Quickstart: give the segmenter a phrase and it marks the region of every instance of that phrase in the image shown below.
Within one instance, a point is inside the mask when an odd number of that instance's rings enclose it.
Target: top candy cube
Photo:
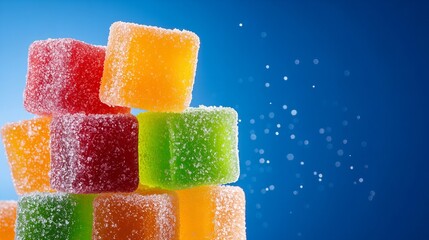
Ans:
[[[99,98],[100,81],[102,76],[105,53],[105,47],[99,46],[95,46],[73,39],[49,39],[32,43],[29,49],[27,82],[24,94],[24,106],[30,112],[39,115],[55,115],[79,113],[94,114],[119,113],[129,113],[130,109],[119,107],[111,107],[101,102]]]
[[[190,104],[196,68],[200,40],[197,35],[189,31],[171,30],[130,23],[116,22],[111,25],[100,91],[100,98],[102,102],[114,106],[123,106],[142,109],[157,112],[183,112]]]

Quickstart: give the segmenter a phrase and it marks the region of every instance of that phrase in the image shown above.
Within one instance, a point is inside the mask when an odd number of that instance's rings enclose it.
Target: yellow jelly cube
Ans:
[[[209,239],[212,240],[224,240],[228,239],[235,240],[246,240],[245,217],[245,196],[243,191],[240,187],[226,186],[205,186],[201,187],[193,188],[177,191],[179,199],[180,223],[180,239],[193,240]]]
[[[2,129],[2,136],[9,164],[11,169],[13,180],[16,190],[19,195],[35,192],[52,192],[55,191],[51,188],[49,176],[50,166],[50,148],[49,144],[50,140],[50,131],[49,129],[51,118],[43,117],[5,125]]]
[[[181,112],[189,106],[192,96],[192,91],[197,63],[199,44],[199,39],[197,35],[189,31],[171,30],[130,23],[116,22],[111,25],[106,54],[103,75],[100,90],[100,98],[102,102],[114,106],[123,106],[159,112]]]

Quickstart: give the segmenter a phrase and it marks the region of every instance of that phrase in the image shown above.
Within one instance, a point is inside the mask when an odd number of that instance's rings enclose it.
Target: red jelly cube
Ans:
[[[129,192],[136,190],[139,182],[138,169],[138,125],[136,117],[130,114],[87,115],[81,114],[57,116],[52,119],[50,128],[51,132],[51,186],[55,189],[63,192],[72,193]]]
[[[120,107],[111,107],[101,102],[99,98],[99,92],[105,55],[105,47],[92,45],[72,39],[49,39],[34,42],[29,49],[27,82],[24,94],[24,106],[29,112],[40,115],[57,115],[71,113],[85,113],[89,114],[94,113],[100,114],[113,113],[129,113],[131,109]]]

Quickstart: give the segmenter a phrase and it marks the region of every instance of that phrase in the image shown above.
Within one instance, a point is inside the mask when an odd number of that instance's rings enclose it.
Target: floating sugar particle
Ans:
[[[364,181],[363,178],[359,178],[358,182],[359,180],[359,183],[362,183]]]
[[[285,110],[288,108],[287,105],[284,105],[281,107]]]
[[[260,158],[259,161],[260,164],[264,164],[265,163],[265,159],[264,158]]]
[[[250,119],[250,124],[254,124],[255,123],[255,119]]]
[[[284,81],[287,81],[288,79],[287,75],[286,77],[285,75],[283,78]]]
[[[289,155],[288,153],[286,157],[288,158],[286,159],[290,161],[294,159],[294,155],[292,153],[289,153]]]
[[[294,129],[294,124],[289,124],[288,127],[291,131],[292,130]]]
[[[264,133],[267,134],[269,134],[270,130],[271,129],[266,128],[265,130],[264,128]]]
[[[296,138],[295,134],[291,134],[290,137],[290,139],[294,140]]]
[[[269,188],[269,190],[273,191],[275,188],[275,186],[274,185],[270,185]]]
[[[312,85],[313,90],[316,86],[314,85]]]
[[[305,164],[304,161],[301,161],[300,164],[302,166]]]
[[[309,144],[309,140],[304,140],[304,145],[308,145]]]
[[[239,23],[239,27],[243,27],[243,23]]]
[[[341,166],[341,162],[337,161],[335,163],[335,167],[340,167]]]
[[[348,126],[348,121],[347,120],[343,120],[342,123],[343,126]]]
[[[270,119],[274,118],[275,116],[274,112],[270,112],[269,115],[268,115]]]
[[[371,190],[369,194],[368,199],[370,201],[372,201],[375,195],[375,191]]]
[[[272,105],[272,102],[269,102],[269,105]]]
[[[349,140],[345,139],[341,142],[345,145],[349,142],[347,141]]]
[[[262,113],[259,117],[262,121],[265,117]]]
[[[270,87],[270,83],[266,82],[265,85],[266,88]]]
[[[317,175],[317,171],[314,171],[313,174],[314,175],[316,176]]]
[[[294,60],[295,65],[299,65],[300,64],[300,60],[299,59],[295,59],[295,62]]]
[[[265,150],[264,152],[264,149],[259,149],[259,154],[262,154],[260,155],[264,154]]]
[[[322,172],[321,174],[320,172],[318,175],[319,178],[322,178],[323,176]]]
[[[265,32],[261,32],[260,36],[261,34],[261,38],[266,38],[267,37],[267,33]]]
[[[257,138],[256,134],[251,134],[250,137],[251,140],[256,140]]]
[[[251,165],[251,161],[250,160],[246,160],[245,163],[246,166],[250,166]]]
[[[350,166],[350,170],[353,170],[354,168],[354,166]]]
[[[313,64],[318,65],[319,63],[319,59],[315,58],[314,60],[313,58]]]
[[[319,178],[318,181],[321,182],[322,180],[322,178]]]
[[[359,116],[358,114],[356,117],[357,120],[360,120],[361,118],[360,114]]]
[[[338,157],[339,156],[343,156],[344,154],[344,153],[343,149],[338,149],[337,152]]]
[[[279,132],[276,131],[275,134],[277,137],[279,134]]]
[[[270,160],[266,160],[266,164],[270,164]]]
[[[349,70],[345,70],[344,72],[344,76],[348,77],[349,75],[350,77],[350,71]]]
[[[291,114],[292,116],[296,116],[297,114],[297,110],[293,109],[292,111],[291,109]]]
[[[281,124],[278,123],[276,126],[277,128],[281,128]]]
[[[324,128],[320,128],[319,130],[319,134],[324,134],[325,133],[325,129]]]
[[[293,195],[298,195],[298,191],[296,190],[294,190],[293,193]]]
[[[271,68],[270,67],[268,64],[264,67],[267,69]]]
[[[331,142],[332,141],[332,137],[331,136],[327,136],[326,139],[327,142]]]
[[[302,185],[300,185],[300,189],[303,189],[304,186]]]

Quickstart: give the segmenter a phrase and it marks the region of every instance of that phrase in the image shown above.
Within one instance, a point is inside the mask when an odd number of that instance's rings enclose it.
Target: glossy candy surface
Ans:
[[[178,191],[177,191],[179,198],[180,220],[180,239],[193,240],[209,239],[212,240],[242,240],[246,239],[245,218],[245,196],[243,191],[240,187],[226,186],[204,186]]]
[[[161,113],[147,112],[137,115],[139,123],[139,153],[140,175],[140,185],[174,190],[204,185],[224,184],[236,181],[239,175],[237,117],[237,113],[232,108],[212,107],[201,107],[197,108],[190,108],[182,113]]]
[[[51,192],[55,191],[51,187],[49,178],[50,164],[50,145],[49,147],[50,135],[49,126],[52,118],[45,117],[8,124],[2,128],[2,136],[8,161],[11,169],[13,181],[16,190],[19,195],[35,192]]]
[[[73,115],[66,115],[54,117],[51,124],[51,181],[52,187],[60,191],[71,193],[90,193],[113,192],[131,192],[137,189],[139,179],[138,172],[138,125],[136,117],[130,114],[90,115],[77,114]]]
[[[0,239],[5,240],[14,240],[15,236],[15,224],[16,218],[17,202],[15,201],[0,201]]]
[[[179,239],[178,207],[177,198],[174,193],[156,193],[148,194],[133,193],[129,194],[103,194],[98,196],[94,201],[94,226],[93,239],[99,240],[110,239],[156,240],[172,240]]]
[[[92,225],[93,219],[92,214],[93,210],[92,203],[94,195],[80,195],[60,193],[48,194],[50,193],[36,193],[22,196],[18,202],[18,209],[16,227],[16,240],[62,240],[66,239],[75,240],[90,240],[92,233]]]
[[[40,115],[57,115],[69,113],[129,113],[129,108],[111,107],[101,102],[99,98],[99,92],[105,55],[105,47],[92,45],[73,39],[66,38],[64,39],[51,39],[33,42],[29,48],[27,81],[24,93],[24,106],[29,112]]]
[[[106,57],[100,91],[101,101],[111,106],[123,106],[159,112],[181,112],[189,106],[191,100],[199,47],[199,39],[197,35],[189,31],[171,30],[161,28],[122,22],[116,22],[111,25],[106,53]]]

